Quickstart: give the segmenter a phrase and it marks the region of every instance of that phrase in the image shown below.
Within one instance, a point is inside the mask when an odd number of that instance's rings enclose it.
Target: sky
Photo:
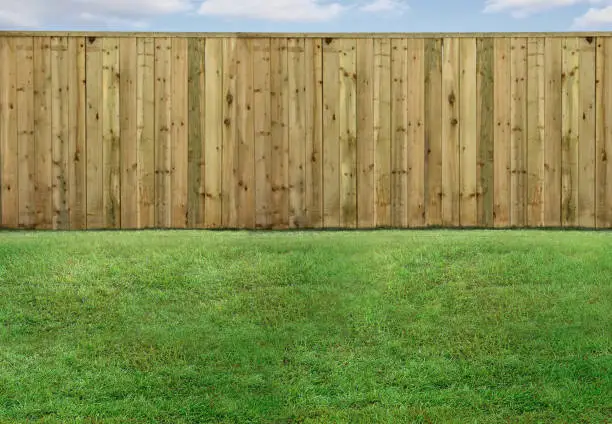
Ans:
[[[0,0],[0,30],[142,31],[201,32],[476,32],[543,32],[612,30],[612,0]]]

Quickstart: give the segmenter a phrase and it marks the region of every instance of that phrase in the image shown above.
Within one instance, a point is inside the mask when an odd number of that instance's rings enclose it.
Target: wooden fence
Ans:
[[[612,108],[612,39],[609,34],[186,34],[0,33],[0,223],[3,228],[68,229],[131,228],[246,228],[479,226],[484,227],[612,227]]]

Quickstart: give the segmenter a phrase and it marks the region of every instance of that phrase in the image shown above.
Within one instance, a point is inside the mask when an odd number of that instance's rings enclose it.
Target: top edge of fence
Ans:
[[[401,38],[498,38],[525,37],[559,37],[563,38],[574,37],[607,37],[612,36],[612,31],[598,32],[513,32],[465,33],[342,33],[257,33],[253,32],[225,33],[190,32],[114,32],[110,31],[104,32],[72,31],[0,31],[0,37],[123,37],[154,38],[158,37],[169,38],[347,38],[352,39],[359,38],[378,39]]]

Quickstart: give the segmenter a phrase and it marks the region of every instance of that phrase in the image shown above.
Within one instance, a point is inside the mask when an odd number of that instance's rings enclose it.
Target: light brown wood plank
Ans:
[[[388,227],[392,226],[391,215],[391,97],[391,40],[377,39],[374,43],[373,110],[373,119],[375,151],[375,182],[376,186],[375,203],[376,227]]]
[[[423,40],[408,40],[408,73],[407,78],[408,98],[407,123],[408,121],[407,133],[408,147],[407,151],[408,165],[408,190],[407,197],[408,227],[423,227],[425,223],[425,178],[426,174],[425,167],[425,133],[424,129],[425,115],[425,70],[424,66],[425,46]]]
[[[18,153],[17,130],[17,112],[16,108],[17,96],[16,88],[17,74],[15,43],[15,38],[0,37],[0,59],[3,64],[0,68],[0,197],[0,226],[7,228],[17,228],[19,220],[18,191]]]
[[[579,38],[568,38],[563,41],[563,56],[562,103],[562,131],[563,135],[562,150],[562,196],[561,200],[562,210],[562,225],[566,227],[573,227],[579,224],[577,215],[579,179],[579,164],[578,159],[580,145],[579,140],[581,114],[580,81],[580,49]]]
[[[545,76],[545,39],[535,38],[528,38],[527,74],[527,143],[528,147],[527,154],[527,226],[532,227],[538,227],[544,225],[544,165],[545,94],[546,81]]]
[[[270,85],[270,39],[258,39],[253,41],[253,70],[254,136],[255,172],[255,228],[270,228],[272,224],[270,202],[272,193],[271,170],[266,166],[270,163],[271,147],[271,134]]]
[[[103,111],[102,80],[103,52],[103,38],[88,37],[86,44],[86,99],[87,103],[86,118],[86,132],[87,136],[86,157],[87,181],[86,185],[87,209],[87,229],[100,229],[105,227],[104,215],[103,176],[103,129],[102,125]],[[53,66],[53,80],[56,81],[60,77],[58,73],[64,72]],[[54,81],[53,95],[55,100],[57,88]],[[56,117],[56,110],[54,106],[52,115]],[[54,125],[54,144],[56,134]],[[58,104],[54,100],[54,105]]]
[[[172,153],[171,149],[172,135],[171,107],[173,95],[172,90],[172,44],[170,38],[155,38],[155,158],[155,224],[157,228],[172,228],[172,178],[171,174],[172,162]]]
[[[187,206],[188,200],[188,84],[188,50],[187,39],[172,39],[171,84],[172,95],[171,100],[171,165],[172,215],[171,220],[173,228],[186,228],[188,220]]]
[[[425,44],[425,82],[425,121],[424,125],[426,158],[425,165],[425,197],[426,223],[429,227],[442,225],[442,120],[442,39],[426,39]]]
[[[188,83],[188,114],[188,174],[187,178],[188,192],[187,215],[187,227],[192,228],[203,228],[205,224],[204,214],[205,206],[205,145],[204,136],[206,132],[205,122],[206,106],[206,70],[205,61],[206,39],[188,39],[188,64],[189,68]]]
[[[478,142],[477,80],[477,52],[476,39],[460,39],[460,59],[459,104],[461,117],[460,128],[460,225],[464,227],[475,227],[478,223],[478,206],[477,202],[478,184]]]
[[[323,100],[324,104],[323,117],[323,167],[324,189],[324,227],[329,228],[336,228],[341,226],[340,215],[340,113],[339,107],[340,63],[340,53],[342,45],[340,40],[326,38],[323,42]]]
[[[444,55],[442,67],[442,185],[443,192],[442,201],[442,222],[444,226],[460,226],[460,124],[461,114],[459,101],[460,67],[460,39],[445,38],[443,42]]]
[[[236,196],[236,188],[238,184],[237,168],[238,164],[238,139],[237,118],[238,118],[236,101],[237,95],[237,76],[238,72],[237,39],[233,38],[224,39],[223,52],[223,80],[224,102],[223,108],[224,114],[223,142],[222,191],[222,226],[228,228],[237,228],[238,222]]]
[[[543,186],[544,200],[544,226],[557,227],[561,225],[561,161],[562,132],[562,39],[546,38],[545,43],[545,76],[546,80],[545,97],[544,162],[544,182]]]
[[[372,39],[358,39],[357,44],[357,155],[358,172],[357,176],[358,226],[362,228],[375,228],[376,183],[375,178],[376,174],[375,161],[376,146],[374,136],[374,68],[375,64],[374,57],[374,43]]]
[[[577,224],[584,228],[594,228],[596,224],[595,218],[596,212],[596,144],[595,140],[596,132],[595,127],[596,121],[595,108],[596,54],[596,41],[591,37],[580,37],[579,41],[580,63],[580,75],[579,79],[580,85],[579,114],[578,138],[579,142],[578,151],[578,177]]]
[[[223,106],[224,102],[223,83],[223,39],[207,39],[205,57],[205,103],[206,101],[204,146],[205,168],[204,182],[205,186],[205,227],[210,228],[219,228],[222,224],[222,186],[223,164],[223,121],[224,111]]]
[[[87,202],[87,196],[86,137],[87,122],[86,117],[86,89],[85,85],[86,75],[85,38],[71,36],[68,40],[68,75],[69,97],[68,101],[69,123],[67,166],[69,193],[68,201],[70,225],[70,229],[82,230],[87,228],[87,216],[86,212]]]
[[[612,135],[612,39],[607,37],[598,37],[597,41],[596,110],[596,152],[597,190],[596,197],[597,201],[596,224],[597,228],[612,228],[612,155]]]
[[[357,157],[356,134],[357,125],[356,82],[356,40],[345,40],[340,43],[340,71],[339,100],[338,107],[339,111],[340,155],[340,223],[342,228],[355,228],[357,224]]]
[[[52,38],[51,42],[52,54],[52,123],[53,141],[52,145],[53,153],[53,177],[52,181],[53,195],[53,228],[65,230],[70,228],[69,203],[69,173],[68,173],[70,125],[69,90],[68,61],[68,38]],[[100,225],[105,226],[104,221]]]
[[[494,204],[494,101],[494,40],[489,38],[478,38],[477,43],[477,126],[478,159],[477,166],[478,196],[477,209],[479,226],[488,228],[494,226],[493,208]]]
[[[305,61],[305,42],[303,38],[289,38],[288,43],[288,76],[289,98],[289,166],[288,170],[289,178],[289,227],[298,228],[307,226],[306,203],[305,157],[306,149],[306,116],[305,91],[306,86]]]
[[[19,37],[15,41],[17,67],[16,92],[17,124],[17,133],[19,172],[18,178],[19,182],[19,228],[34,228],[36,223],[36,149],[34,134],[33,71],[33,37]]]
[[[119,38],[104,38],[103,44],[102,96],[103,100],[102,120],[103,130],[103,179],[105,228],[121,228],[121,169],[120,102],[119,87],[120,83],[119,52]]]
[[[305,203],[307,215],[307,223],[308,227],[320,228],[323,224],[323,194],[324,190],[323,183],[322,153],[323,145],[323,78],[322,39],[305,39],[305,70],[306,74],[305,83],[306,150],[305,157]]]
[[[527,38],[511,38],[511,136],[511,208],[510,225],[514,227],[522,227],[526,226],[527,198]]]
[[[509,38],[499,38],[494,41],[494,150],[494,227],[508,227],[511,223],[511,145],[511,43]]]
[[[155,228],[155,115],[155,40],[151,38],[138,38],[137,43],[137,69],[136,73],[137,87],[136,99],[137,115],[137,166],[138,228]]]
[[[393,99],[391,105],[391,140],[392,148],[391,193],[392,205],[391,218],[393,227],[406,228],[408,224],[407,204],[408,188],[408,141],[407,137],[408,125],[408,90],[407,83],[408,67],[407,40],[392,40],[391,49],[391,87]]]
[[[53,155],[52,144],[52,93],[51,80],[52,76],[51,61],[51,39],[47,37],[35,37],[34,42],[34,78],[33,82],[34,94],[34,133],[36,160],[35,186],[36,186],[35,198],[36,212],[35,227],[41,229],[52,229],[53,208],[52,197],[53,193],[52,184],[52,159]]]
[[[119,38],[120,58],[119,68],[121,72],[119,84],[120,106],[119,110],[120,114],[121,184],[121,226],[125,229],[132,229],[139,228],[139,217],[140,194],[138,188],[139,169],[138,152],[139,145],[138,128],[138,81],[138,47],[136,38]]]

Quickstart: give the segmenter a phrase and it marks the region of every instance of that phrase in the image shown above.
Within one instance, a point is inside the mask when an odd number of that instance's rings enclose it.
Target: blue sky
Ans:
[[[0,0],[0,30],[82,30],[224,32],[494,32],[600,30],[612,30],[612,0],[466,0],[462,1],[444,0]]]

